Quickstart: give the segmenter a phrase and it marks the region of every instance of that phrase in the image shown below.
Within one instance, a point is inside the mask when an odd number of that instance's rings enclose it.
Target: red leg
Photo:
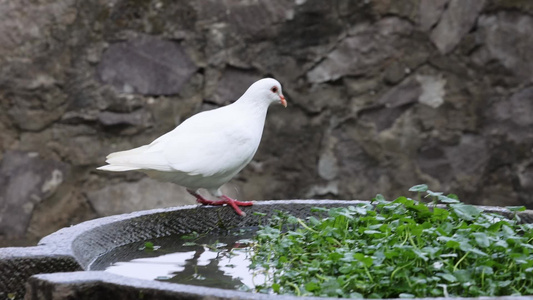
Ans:
[[[241,206],[249,206],[253,205],[253,202],[243,202],[235,200],[227,196],[224,195],[220,196],[224,199],[215,201],[206,199],[197,193],[190,190],[187,191],[192,195],[196,197],[197,201],[198,202],[204,205],[222,205],[226,204],[230,206],[234,209],[236,213],[242,216],[243,216],[247,215],[238,207]]]
[[[189,193],[195,197],[196,197],[197,202],[204,205],[217,205],[213,203],[216,202],[211,200],[206,199],[199,194],[193,191],[189,190],[187,190]]]
[[[253,202],[243,202],[235,200],[227,196],[223,195],[222,197],[224,200],[219,201],[229,205],[232,206],[236,213],[242,216],[243,216],[247,215],[238,207],[241,206],[249,206],[253,205]]]

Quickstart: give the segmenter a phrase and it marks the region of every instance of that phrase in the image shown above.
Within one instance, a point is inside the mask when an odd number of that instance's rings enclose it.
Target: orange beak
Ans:
[[[287,105],[287,102],[284,96],[282,95],[280,95],[280,102],[286,109]]]

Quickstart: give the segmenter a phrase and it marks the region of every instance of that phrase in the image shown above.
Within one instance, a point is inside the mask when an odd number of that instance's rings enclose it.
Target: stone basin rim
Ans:
[[[174,207],[152,209],[103,217],[87,221],[68,227],[63,228],[42,238],[35,247],[27,247],[25,248],[48,247],[52,246],[57,250],[57,254],[74,255],[71,248],[71,243],[75,241],[78,237],[89,231],[93,230],[101,226],[108,225],[118,222],[132,220],[139,217],[165,213],[188,210],[224,209],[223,207],[205,206],[193,204],[189,205]],[[318,206],[323,205],[354,205],[360,203],[371,203],[367,200],[315,200],[294,199],[290,200],[267,200],[255,201],[251,209],[261,207],[276,205],[314,205]],[[240,218],[247,218],[254,217],[249,215]],[[493,210],[495,207],[485,207]],[[244,211],[248,213],[247,206]],[[60,251],[64,247],[64,252]]]

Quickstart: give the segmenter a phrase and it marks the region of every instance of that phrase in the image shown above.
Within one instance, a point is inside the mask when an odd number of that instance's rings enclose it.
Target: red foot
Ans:
[[[204,205],[222,205],[226,204],[231,206],[235,211],[238,215],[243,216],[247,215],[238,207],[241,206],[249,206],[253,205],[253,202],[243,202],[235,200],[229,197],[224,195],[222,196],[223,200],[214,201],[212,200],[208,200],[196,193],[192,194],[196,197],[197,201],[198,202]]]

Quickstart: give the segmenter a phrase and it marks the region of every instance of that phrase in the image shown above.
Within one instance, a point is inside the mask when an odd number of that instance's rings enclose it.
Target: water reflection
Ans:
[[[146,249],[142,250],[144,243],[136,243],[117,248],[99,258],[90,266],[90,270],[102,270],[119,275],[149,280],[157,280],[176,283],[248,291],[253,291],[255,286],[265,284],[265,275],[249,268],[251,261],[251,241],[254,231],[247,230],[240,234],[228,233],[217,235],[212,234],[198,238],[193,241],[176,236],[162,238],[150,241],[155,245],[160,246],[158,250],[151,251]]]

